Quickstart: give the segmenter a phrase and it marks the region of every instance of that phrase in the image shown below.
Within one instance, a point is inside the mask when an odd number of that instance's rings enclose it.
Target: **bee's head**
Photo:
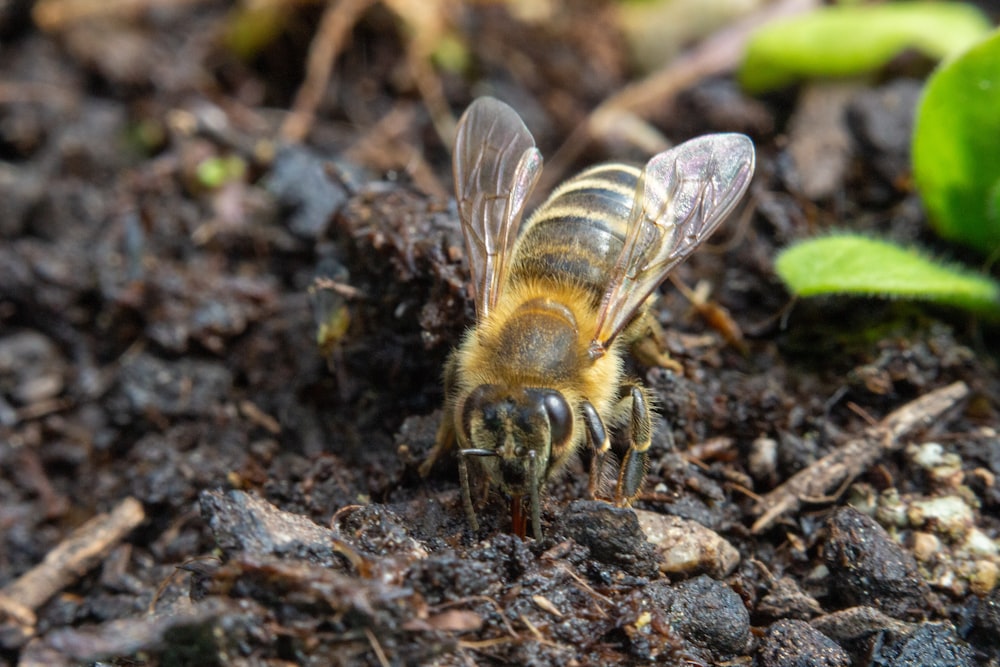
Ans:
[[[517,496],[537,492],[548,471],[553,447],[565,444],[571,436],[573,427],[573,415],[568,403],[560,392],[549,389],[504,387],[499,385],[481,385],[472,391],[456,411],[459,420],[458,429],[461,455],[482,457],[480,461],[485,471],[507,493]]]

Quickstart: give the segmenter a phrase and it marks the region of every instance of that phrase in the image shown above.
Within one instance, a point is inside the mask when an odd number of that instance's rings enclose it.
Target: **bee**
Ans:
[[[528,129],[513,108],[488,96],[473,102],[459,121],[453,159],[456,196],[474,294],[476,321],[446,362],[444,413],[434,448],[420,470],[425,476],[436,459],[457,444],[463,503],[470,527],[479,530],[470,487],[468,458],[476,460],[480,474],[510,497],[514,533],[525,536],[524,500],[528,501],[534,538],[541,539],[540,496],[544,484],[585,444],[593,450],[588,492],[596,498],[614,429],[627,429],[628,447],[621,461],[613,501],[626,506],[639,494],[645,476],[652,431],[651,399],[641,382],[626,376],[623,361],[627,348],[648,331],[647,302],[671,270],[708,238],[738,203],[751,181],[755,159],[753,142],[743,134],[713,134],[694,139],[654,156],[643,168],[613,162],[593,167],[560,185],[517,233],[526,203],[541,173],[543,159]]]

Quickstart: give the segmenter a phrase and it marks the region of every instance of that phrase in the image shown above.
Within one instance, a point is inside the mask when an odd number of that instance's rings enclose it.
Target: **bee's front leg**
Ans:
[[[641,491],[648,465],[648,451],[651,445],[652,429],[652,420],[649,408],[650,402],[645,388],[636,381],[625,385],[629,393],[622,398],[622,404],[630,403],[630,418],[629,447],[621,463],[615,491],[615,504],[620,505],[629,505]]]
[[[588,401],[583,401],[583,417],[586,430],[587,440],[593,451],[588,488],[589,496],[596,500],[601,480],[603,468],[607,454],[610,449],[610,439],[604,423],[594,406]]]
[[[469,525],[473,532],[478,532],[479,526],[471,496],[471,488],[466,457],[463,453],[459,453],[458,460],[460,481],[462,489],[462,493],[463,505]]]

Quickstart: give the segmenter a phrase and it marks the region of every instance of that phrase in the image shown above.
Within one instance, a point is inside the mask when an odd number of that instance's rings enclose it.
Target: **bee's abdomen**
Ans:
[[[570,281],[587,287],[597,302],[603,295],[609,273],[621,250],[640,172],[638,168],[623,164],[605,164],[588,169],[559,187],[528,221],[519,239],[512,276],[512,280],[544,278],[562,282]]]

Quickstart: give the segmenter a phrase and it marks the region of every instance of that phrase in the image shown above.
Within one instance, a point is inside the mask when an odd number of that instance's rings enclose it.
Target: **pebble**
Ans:
[[[210,414],[229,394],[233,380],[232,374],[223,364],[213,361],[189,359],[169,361],[144,352],[126,359],[121,365],[120,390],[132,412],[142,414],[152,411],[168,416],[197,416]]]
[[[739,595],[725,583],[704,575],[682,582],[674,587],[675,596],[671,609],[672,623],[684,637],[696,644],[707,647],[724,654],[739,654],[746,650],[751,639],[749,614]]]
[[[335,531],[317,524],[304,516],[286,512],[258,497],[239,490],[221,491],[201,491],[199,499],[202,517],[211,530],[220,549],[229,555],[239,553],[252,558],[265,558],[269,556],[294,554],[301,558],[305,556],[328,567],[343,568],[343,562],[333,538],[337,537]]]
[[[886,632],[908,633],[914,625],[893,618],[870,606],[857,606],[823,615],[809,622],[811,626],[842,645]]]
[[[941,551],[941,543],[939,538],[935,534],[919,531],[915,531],[912,535],[912,550],[916,559],[921,562],[929,562]]]
[[[802,620],[787,619],[776,622],[769,626],[759,648],[758,655],[758,667],[848,667],[851,663],[849,655],[834,641]]]
[[[733,572],[741,559],[738,550],[717,533],[694,521],[642,510],[635,510],[639,524],[648,541],[654,546],[659,559],[659,571],[666,574],[691,574],[705,573],[718,578],[722,578]]]
[[[907,448],[907,453],[915,464],[923,468],[935,486],[947,488],[956,488],[962,483],[964,476],[962,458],[954,452],[947,452],[941,444],[933,442],[929,442],[918,445],[913,445]]]
[[[957,636],[954,629],[949,625],[933,623],[920,624],[912,633],[885,640],[878,655],[873,657],[872,664],[888,667],[973,667],[977,664],[973,650]]]
[[[633,575],[651,577],[657,575],[657,560],[653,547],[647,540],[636,518],[636,512],[629,508],[617,507],[602,501],[576,500],[569,504],[560,515],[555,525],[555,533],[572,539],[589,550],[592,557],[598,561],[616,566]]]
[[[63,391],[65,384],[66,364],[55,343],[40,333],[29,331],[22,331],[0,339],[0,385],[19,405],[29,405],[56,397]]]
[[[842,507],[827,522],[829,536],[824,548],[825,561],[830,571],[831,590],[835,598],[845,606],[870,605],[891,616],[904,617],[910,609],[924,608],[924,598],[929,594],[929,587],[920,574],[915,558],[892,539],[875,520],[849,507]]]
[[[759,437],[752,442],[747,461],[748,470],[755,481],[774,486],[774,481],[777,477],[779,445],[777,439],[765,437]]]
[[[926,526],[939,533],[953,539],[958,539],[967,533],[974,523],[974,517],[972,509],[961,497],[954,495],[950,495],[918,500],[911,502],[907,513],[910,522],[913,526],[920,527]]]
[[[759,599],[756,609],[757,613],[775,619],[797,619],[804,620],[823,613],[822,607],[814,597],[804,592],[793,577],[778,577],[769,586],[769,591]]]
[[[324,234],[335,214],[348,201],[345,189],[331,179],[327,174],[328,161],[325,157],[307,149],[295,146],[288,146],[279,150],[265,183],[267,188],[278,200],[282,207],[288,211],[288,224],[292,232],[301,238],[318,239]]]
[[[982,559],[973,562],[971,570],[968,575],[970,591],[978,596],[982,596],[991,592],[996,588],[1000,574],[1000,568],[997,563],[991,560]]]
[[[967,533],[964,540],[959,547],[959,552],[973,556],[997,557],[1000,553],[997,542],[978,528],[973,527]]]

